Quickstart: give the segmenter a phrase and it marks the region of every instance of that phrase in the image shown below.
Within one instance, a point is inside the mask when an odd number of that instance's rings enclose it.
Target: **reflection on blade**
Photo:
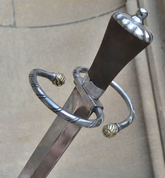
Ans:
[[[78,126],[71,123],[69,123],[63,119],[59,117],[57,117],[54,121],[45,135],[34,152],[22,171],[18,177],[19,178],[45,178],[60,158],[66,149],[72,141],[81,128],[81,127]],[[91,113],[91,112],[82,99],[76,88],[75,88],[67,101],[64,106],[64,109],[77,116],[88,119]]]

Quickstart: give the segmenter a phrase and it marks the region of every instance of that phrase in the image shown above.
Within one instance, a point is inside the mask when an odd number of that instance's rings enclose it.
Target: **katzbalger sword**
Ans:
[[[50,99],[42,89],[37,80],[37,76],[41,76],[47,78],[57,86],[62,85],[65,81],[63,74],[57,73],[52,73],[39,69],[35,69],[30,72],[29,79],[31,85],[34,91],[41,101],[50,109],[58,115],[39,144],[27,163],[18,177],[19,178],[45,178],[60,158],[64,152],[81,128],[82,127],[86,127],[90,128],[99,126],[104,121],[103,107],[99,99],[106,89],[110,85],[118,92],[125,101],[129,109],[130,113],[127,119],[122,122],[108,124],[103,127],[103,133],[105,136],[110,138],[114,136],[120,131],[132,123],[134,116],[134,110],[131,101],[127,95],[119,85],[113,81],[116,76],[123,68],[123,67],[152,42],[153,38],[152,33],[143,24],[143,20],[147,17],[148,13],[144,8],[140,8],[135,15],[131,16],[121,12],[117,12],[112,15],[99,50],[90,69],[83,67],[77,67],[73,72],[74,82],[76,86],[65,104],[63,108]],[[93,111],[96,115],[96,119],[92,120],[88,120]],[[81,73],[85,73],[85,77],[81,78]]]

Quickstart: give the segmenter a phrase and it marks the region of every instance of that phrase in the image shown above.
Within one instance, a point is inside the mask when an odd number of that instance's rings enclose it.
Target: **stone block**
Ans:
[[[0,26],[6,26],[13,25],[14,21],[14,17],[13,16],[14,13],[14,9],[13,5],[12,0],[0,0]]]
[[[122,0],[117,0],[113,1],[109,0],[98,0],[97,2],[93,0],[89,1],[90,0],[85,0],[81,1],[73,0],[70,1],[66,0],[61,1],[59,0],[53,1],[55,0],[31,0],[25,1],[19,0],[15,0],[15,7],[16,13],[17,25],[22,27],[27,26],[25,27],[34,26],[46,26],[64,24],[73,22],[77,22],[96,17],[101,14],[103,14],[120,7],[124,5],[124,1]]]

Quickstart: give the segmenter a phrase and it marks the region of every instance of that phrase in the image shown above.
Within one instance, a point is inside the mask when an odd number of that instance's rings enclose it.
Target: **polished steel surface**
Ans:
[[[112,81],[110,85],[117,91],[124,100],[127,105],[127,106],[129,110],[129,116],[123,121],[119,123],[117,123],[115,124],[119,127],[118,128],[119,131],[125,128],[130,125],[133,121],[135,114],[134,108],[132,103],[130,99],[126,93],[116,82]]]
[[[101,108],[101,105],[97,102],[99,102],[99,100],[95,100],[89,95],[89,91],[88,94],[84,91],[83,86],[83,81],[84,81],[80,74],[81,73],[86,73],[88,72],[88,68],[84,67],[77,67],[73,72],[73,76],[75,80],[74,82],[75,82],[77,89],[82,97],[84,99],[88,106],[91,110],[95,109],[93,107],[95,106],[96,108],[100,105]],[[130,125],[133,121],[135,114],[134,108],[132,103],[130,99],[126,93],[116,82],[112,81],[110,85],[112,87],[117,91],[124,100],[127,105],[128,108],[130,113],[129,112],[129,116],[123,121],[119,123],[116,123],[117,127],[118,127],[117,132],[118,132],[123,129]],[[95,91],[97,91],[97,86],[93,85]],[[112,128],[114,128],[115,127],[108,126],[108,128]],[[113,129],[112,129],[112,133],[113,133]],[[112,123],[108,124],[111,125],[111,124]],[[90,77],[89,80],[90,82]]]
[[[88,94],[89,95],[94,99],[96,99],[96,100],[102,96],[105,91],[106,90],[103,90],[96,86],[91,80],[87,72],[83,80],[83,87],[84,89]]]
[[[81,77],[80,73],[85,73],[87,74],[89,69],[85,67],[78,67],[74,69],[73,72],[74,82],[76,86],[76,87],[79,92],[81,96],[84,100],[88,106],[92,111],[99,107],[99,108],[103,109],[103,106],[99,99],[100,98],[96,99],[95,99],[87,92],[86,91],[83,86],[84,82],[83,84],[84,78]],[[96,89],[96,86],[95,87]],[[96,90],[97,92],[97,89]]]
[[[116,12],[113,16],[120,25],[126,30],[133,35],[141,40],[142,40],[148,43],[151,43],[153,39],[153,36],[151,32],[148,28],[143,25],[143,21],[146,17],[147,19],[148,14],[147,10],[143,8],[140,8],[135,15],[131,16],[130,16],[127,14],[119,12]]]
[[[134,108],[132,103],[130,99],[123,89],[115,82],[113,80],[110,85],[117,91],[124,100],[127,105],[127,106],[129,110],[129,116],[123,121],[119,123],[111,123],[104,125],[102,131],[104,136],[108,138],[112,138],[113,137],[121,130],[129,126],[133,121],[135,114]]]
[[[104,113],[103,115],[102,107],[95,105],[94,106],[92,102],[90,102],[90,107],[94,113],[95,113],[97,118],[94,120],[87,120],[80,117],[74,115],[63,109],[52,100],[48,97],[48,96],[42,89],[37,80],[37,76],[41,76],[47,78],[52,81],[52,82],[56,80],[56,78],[58,75],[54,73],[50,73],[46,71],[39,69],[34,69],[30,72],[29,77],[29,81],[33,89],[33,90],[40,100],[51,110],[59,116],[69,122],[73,123],[82,127],[89,127],[87,128],[95,127],[99,126],[104,120]],[[80,91],[79,91],[80,93],[82,92]],[[81,86],[81,83],[80,84]]]
[[[18,177],[19,178],[45,178],[60,158],[66,149],[74,138],[81,128],[78,125],[70,123],[63,119],[58,116],[56,118],[43,138],[34,152],[22,171]],[[64,109],[71,113],[80,117],[86,118],[88,119],[91,113],[91,112],[84,101],[82,99],[79,93],[76,88],[75,88],[66,103],[63,108]]]

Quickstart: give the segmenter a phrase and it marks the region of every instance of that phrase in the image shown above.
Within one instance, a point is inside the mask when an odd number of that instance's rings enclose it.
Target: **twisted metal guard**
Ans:
[[[127,105],[127,106],[129,110],[129,116],[123,121],[119,123],[110,123],[104,126],[102,130],[104,136],[109,138],[113,137],[121,130],[129,126],[133,121],[135,115],[135,111],[134,110],[133,105],[130,99],[123,89],[115,82],[113,80],[110,85],[117,91],[124,100]]]
[[[133,105],[130,99],[123,89],[115,82],[113,80],[110,85],[111,86],[117,91],[124,100],[127,105],[128,108],[130,113],[129,112],[129,116],[123,121],[119,123],[110,123],[104,126],[103,127],[102,131],[104,136],[109,138],[113,137],[121,130],[129,126],[133,121],[135,115],[135,111],[134,110]],[[73,72],[73,76],[75,80],[77,88],[79,89],[80,86],[84,85],[83,80],[83,79],[80,75],[80,73],[86,73],[88,72],[88,68],[84,67],[77,67]],[[96,86],[97,85],[91,84],[90,78],[89,80],[90,89],[89,96],[92,92],[90,91],[92,91],[98,92],[98,96],[101,96],[103,93],[103,91]],[[83,95],[84,99],[86,99],[86,102],[89,103],[92,101],[94,101],[94,99],[92,99],[92,94],[90,97],[91,100],[89,101],[87,100],[88,98]],[[82,93],[82,87],[81,87],[79,92]],[[86,82],[85,85],[87,85]]]
[[[104,119],[104,115],[102,109],[102,107],[98,101],[99,100],[94,100],[83,90],[82,83],[83,79],[80,75],[80,72],[86,73],[88,72],[88,68],[83,67],[79,67],[74,70],[73,75],[75,79],[75,83],[78,90],[81,90],[81,95],[83,92],[83,99],[85,99],[87,103],[92,103],[91,110],[96,114],[97,118],[94,120],[86,120],[82,118],[76,116],[64,110],[46,95],[46,94],[42,89],[39,84],[37,80],[37,76],[45,77],[46,78],[50,80],[54,84],[58,86],[60,86],[65,83],[65,78],[63,74],[58,73],[52,73],[39,69],[34,69],[30,72],[29,77],[29,81],[33,89],[33,90],[41,101],[51,110],[62,118],[68,121],[69,122],[76,124],[82,127],[86,127],[90,128],[99,126],[103,121]],[[133,121],[135,113],[132,103],[129,97],[119,85],[113,81],[112,81],[110,85],[117,91],[124,100],[127,105],[130,112],[128,118],[123,121],[119,123],[112,123],[108,124],[103,127],[102,131],[104,135],[105,136],[110,138],[114,136],[121,130],[125,128],[130,125]]]
[[[100,107],[96,107],[93,112],[96,114],[97,118],[94,120],[86,120],[82,118],[76,116],[64,110],[52,100],[50,99],[42,89],[39,84],[37,80],[37,76],[45,77],[54,83],[60,83],[60,84],[64,83],[64,77],[62,76],[59,77],[58,74],[54,73],[52,73],[39,69],[34,69],[30,72],[29,77],[29,81],[31,85],[33,90],[40,100],[51,110],[59,116],[67,121],[78,125],[82,127],[89,127],[87,128],[95,127],[99,126],[103,121],[104,119],[104,115],[102,110]],[[63,81],[59,81],[59,78],[63,79],[61,80]],[[57,81],[59,82],[56,82]]]

